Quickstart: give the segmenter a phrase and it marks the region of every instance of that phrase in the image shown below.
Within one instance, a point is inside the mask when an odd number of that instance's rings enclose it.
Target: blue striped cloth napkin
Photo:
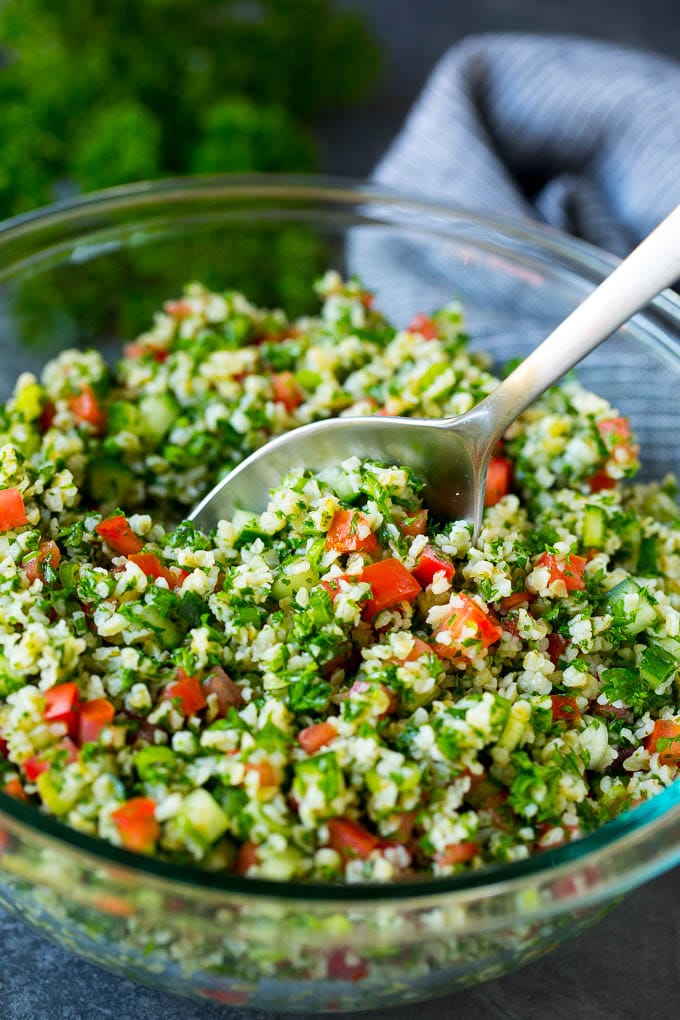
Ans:
[[[469,38],[452,48],[439,63],[401,131],[376,169],[373,179],[401,190],[420,193],[478,212],[537,218],[622,256],[680,200],[680,65],[656,56],[578,38],[532,35],[490,35]]]

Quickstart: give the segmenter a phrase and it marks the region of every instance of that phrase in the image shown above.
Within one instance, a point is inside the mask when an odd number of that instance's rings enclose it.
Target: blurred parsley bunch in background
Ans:
[[[5,0],[0,9],[0,218],[51,202],[63,186],[89,190],[167,174],[260,171],[309,171],[316,166],[316,153],[308,128],[323,111],[352,103],[364,96],[375,77],[379,63],[377,49],[359,15],[334,10],[331,0],[63,0]]]

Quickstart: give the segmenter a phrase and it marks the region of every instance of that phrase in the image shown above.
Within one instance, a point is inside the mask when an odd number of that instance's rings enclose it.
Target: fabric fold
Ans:
[[[539,219],[622,256],[680,201],[680,65],[660,57],[604,43],[576,38],[534,35],[489,35],[468,38],[451,49],[440,61],[394,142],[375,170],[374,179],[395,188],[444,200],[474,212]]]

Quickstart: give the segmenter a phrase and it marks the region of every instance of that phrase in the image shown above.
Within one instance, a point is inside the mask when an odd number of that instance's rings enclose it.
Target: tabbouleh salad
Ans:
[[[635,485],[638,448],[620,411],[570,379],[548,392],[511,427],[491,462],[483,527],[474,546],[468,523],[434,521],[421,501],[419,480],[407,469],[349,459],[316,475],[299,470],[285,478],[262,514],[239,513],[207,535],[182,518],[223,472],[273,435],[331,414],[462,414],[498,384],[485,358],[468,350],[461,310],[454,304],[397,330],[377,310],[361,285],[330,272],[319,283],[320,315],[289,322],[282,312],[258,309],[237,293],[216,294],[194,284],[163,309],[112,370],[96,351],[66,350],[45,367],[40,381],[24,373],[0,416],[0,788],[79,829],[135,851],[219,871],[286,880],[386,881],[513,861],[579,837],[672,783],[680,762],[680,534],[674,482]]]

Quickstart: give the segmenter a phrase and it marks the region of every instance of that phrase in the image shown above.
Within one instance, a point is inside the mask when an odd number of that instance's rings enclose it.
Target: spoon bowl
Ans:
[[[680,275],[680,206],[676,207],[606,279],[485,399],[462,416],[437,420],[394,417],[352,417],[331,419],[303,426],[270,441],[230,472],[194,509],[189,518],[205,531],[242,508],[257,512],[265,508],[269,491],[294,467],[318,471],[352,457],[411,467],[424,482],[424,502],[437,517],[471,521],[475,538],[481,525],[486,477],[490,455],[508,426],[539,396]]]
[[[463,418],[434,420],[398,417],[345,417],[325,420],[305,425],[272,440],[245,460],[214,488],[192,512],[191,518],[200,529],[211,530],[220,518],[230,518],[238,508],[259,512],[265,509],[268,494],[293,467],[300,466],[318,472],[351,456],[412,468],[425,482],[424,501],[433,514],[444,519],[473,519],[475,512],[475,494],[480,484],[480,459],[467,431],[454,429],[454,423]]]

